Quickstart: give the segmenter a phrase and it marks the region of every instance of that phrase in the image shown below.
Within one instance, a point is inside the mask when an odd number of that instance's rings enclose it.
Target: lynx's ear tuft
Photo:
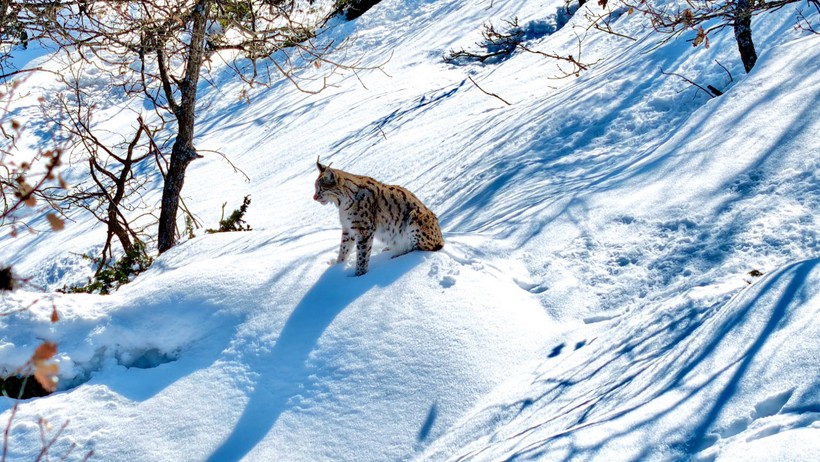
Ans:
[[[317,156],[316,166],[320,173],[321,174],[329,173],[330,167],[332,164],[332,162],[326,165],[321,164],[319,160],[319,156]]]

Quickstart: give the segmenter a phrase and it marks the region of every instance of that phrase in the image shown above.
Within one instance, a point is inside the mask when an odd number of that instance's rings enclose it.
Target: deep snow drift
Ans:
[[[60,391],[48,397],[20,402],[9,433],[9,460],[33,460],[42,447],[38,417],[48,419],[53,431],[71,419],[51,452],[57,458],[74,442],[76,460],[93,448],[93,460],[566,460],[820,460],[820,245],[818,238],[820,207],[820,35],[794,28],[797,9],[816,25],[819,13],[804,2],[755,18],[754,27],[760,62],[745,76],[730,28],[714,33],[709,48],[692,48],[685,35],[663,44],[641,16],[614,8],[613,29],[636,40],[587,29],[586,12],[601,13],[593,4],[567,18],[559,1],[458,1],[384,0],[353,23],[331,22],[329,35],[356,38],[348,52],[386,70],[344,76],[319,95],[301,94],[286,82],[249,91],[250,105],[238,98],[243,87],[226,72],[214,73],[219,89],[203,84],[197,142],[200,149],[218,149],[251,178],[247,182],[215,154],[191,164],[183,193],[187,204],[209,227],[218,221],[222,202],[237,206],[246,193],[254,198],[247,217],[253,232],[196,236],[162,255],[147,272],[111,296],[54,294],[49,291],[83,279],[90,270],[78,254],[99,248],[105,234],[88,216],[76,215],[65,231],[12,238],[4,229],[2,261],[31,278],[31,286],[2,298],[0,312],[34,304],[30,310],[0,318],[0,370],[12,373],[44,338],[59,344]],[[351,266],[329,265],[340,237],[337,211],[311,201],[316,155],[340,168],[409,188],[439,215],[447,244],[443,252],[373,257],[369,274],[354,279]],[[575,78],[553,79],[561,70],[540,55],[521,52],[497,64],[447,65],[441,56],[480,40],[481,25],[515,17],[547,34],[527,44],[542,52],[576,53],[580,36],[588,69]],[[33,96],[18,103],[15,114],[37,125],[35,97],[51,84],[45,76],[26,80]],[[134,119],[121,102],[105,109],[107,127],[128,130]],[[712,99],[669,72],[718,87],[725,95]],[[1,423],[9,420],[14,400],[0,397]],[[468,78],[503,97],[511,106],[479,90]],[[155,181],[147,199],[158,200],[160,187]],[[53,302],[62,319],[49,322]]]

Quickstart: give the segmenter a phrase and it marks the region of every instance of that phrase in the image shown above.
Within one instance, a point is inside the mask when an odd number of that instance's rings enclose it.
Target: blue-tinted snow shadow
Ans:
[[[653,434],[653,441],[662,441],[679,456],[690,456],[709,448],[725,430],[716,429],[717,422],[727,407],[734,402],[755,361],[765,360],[760,355],[773,336],[789,324],[797,306],[805,305],[810,288],[809,277],[820,265],[820,258],[792,264],[751,288],[755,292],[742,303],[720,303],[710,306],[691,304],[666,313],[655,323],[627,336],[619,343],[605,346],[605,352],[576,367],[557,375],[548,371],[532,383],[532,390],[539,393],[486,411],[507,413],[511,408],[526,416],[542,415],[536,420],[543,423],[530,426],[517,434],[525,444],[517,443],[509,460],[536,460],[546,456],[556,445],[562,448],[565,460],[594,458],[605,448],[643,433]],[[782,412],[793,413],[814,412],[817,408],[814,398],[786,405],[795,391],[784,376],[783,388],[766,390],[778,399],[764,399],[750,411],[755,418]],[[577,434],[586,427],[609,425],[610,432],[593,445],[577,443]],[[662,422],[679,412],[690,412],[693,402],[704,409],[680,427],[668,428]],[[650,443],[645,445],[637,456],[626,460],[641,461],[658,456],[658,446]],[[559,420],[566,422],[563,430],[548,432],[546,439],[536,432],[545,424],[556,425]],[[577,390],[592,390],[594,399],[578,400]],[[625,319],[612,328],[635,329]],[[738,433],[748,427],[749,422],[739,422],[734,430]],[[807,389],[816,389],[820,382],[800,384]],[[765,321],[758,323],[752,319],[765,313]],[[499,444],[510,443],[508,438],[498,438]],[[776,300],[769,299],[774,292],[779,296]],[[557,406],[561,413],[551,415]],[[478,451],[490,450],[491,445]],[[716,362],[718,356],[727,358]]]
[[[710,445],[711,439],[709,433],[723,410],[736,394],[740,383],[747,373],[750,366],[770,337],[781,327],[788,316],[788,306],[796,301],[805,302],[800,296],[804,294],[806,282],[812,270],[820,264],[820,258],[792,264],[767,283],[767,288],[779,283],[784,277],[790,279],[780,298],[776,303],[764,327],[746,350],[727,384],[723,388],[717,398],[694,430],[692,438],[684,443],[687,450],[701,449]],[[724,336],[713,337],[711,342],[704,351],[703,357],[711,354],[722,341]],[[740,314],[738,322],[744,318],[757,308],[759,298],[750,303]],[[683,378],[688,371],[684,369],[679,375]],[[734,326],[729,323],[726,334]]]
[[[478,175],[475,181],[462,181],[443,192],[431,206],[441,211],[440,220],[445,229],[474,232],[496,229],[503,223],[506,229],[532,230],[520,238],[524,242],[566,210],[559,205],[595,192],[617,191],[626,186],[645,183],[674,175],[680,169],[691,169],[691,155],[681,156],[657,149],[674,136],[696,137],[704,123],[687,123],[693,113],[704,122],[722,105],[736,104],[732,99],[713,99],[714,111],[696,111],[711,98],[701,93],[672,98],[660,96],[652,99],[646,95],[659,94],[671,77],[662,74],[661,69],[673,72],[685,61],[687,42],[681,41],[666,44],[655,51],[646,50],[652,57],[628,66],[614,67],[608,74],[590,74],[585,82],[575,84],[537,103],[550,110],[534,109],[529,123],[499,133],[493,123],[484,124],[463,137],[463,150],[489,151],[490,155],[476,157],[464,171],[464,175]],[[719,147],[737,125],[759,114],[749,111],[726,125],[726,136],[707,146],[715,157],[727,155]],[[759,103],[770,103],[781,97],[782,89],[773,89],[757,98]],[[645,123],[646,114],[665,117],[667,123],[654,125]],[[588,107],[608,108],[596,113],[589,113]],[[799,126],[789,130],[790,137],[805,127]],[[590,84],[600,81],[605,92]],[[800,117],[807,122],[794,125],[808,125],[812,117]],[[499,112],[497,118],[509,117],[505,112]],[[617,60],[605,66],[621,66]],[[635,74],[646,76],[638,81]]]
[[[613,182],[635,165],[652,156],[655,148],[672,133],[659,133],[653,137],[622,128],[636,123],[632,109],[664,83],[664,77],[657,66],[674,68],[678,59],[670,53],[659,61],[643,61],[638,68],[646,78],[637,82],[624,70],[619,70],[609,92],[579,89],[578,94],[571,88],[552,96],[540,105],[562,110],[534,109],[531,122],[500,132],[492,122],[478,127],[463,138],[464,150],[487,151],[504,155],[478,156],[462,171],[479,176],[475,181],[461,181],[439,197],[445,204],[433,203],[434,208],[443,211],[439,218],[444,229],[473,232],[493,229],[503,223],[506,229],[532,229],[530,236],[536,234],[556,216],[542,212],[567,199],[576,198],[591,191],[614,186]],[[669,106],[668,113],[673,125],[682,122],[696,106]],[[641,136],[649,147],[640,152],[625,147],[634,145],[633,136]],[[597,114],[590,114],[586,107],[606,107],[610,109]],[[603,76],[594,76],[592,80],[605,82]],[[502,112],[495,117],[504,118],[510,115]],[[611,147],[602,151],[601,146]]]
[[[308,358],[327,329],[344,309],[372,288],[388,286],[421,262],[423,258],[421,253],[416,252],[388,260],[387,255],[371,258],[370,272],[360,277],[352,277],[352,270],[346,269],[341,265],[334,265],[326,270],[295,307],[270,352],[248,360],[252,368],[262,372],[249,396],[243,412],[231,433],[213,453],[208,460],[212,462],[241,459],[263,440],[282,414],[292,407],[291,399],[307,392],[306,388],[316,371],[309,369]],[[254,363],[261,367],[254,368]]]
[[[218,359],[235,334],[235,329],[225,327],[239,324],[239,316],[229,313],[197,296],[187,298],[169,299],[161,302],[141,304],[139,299],[130,307],[114,313],[106,329],[112,332],[105,340],[96,340],[101,343],[93,359],[76,367],[86,369],[66,385],[70,389],[85,384],[104,384],[114,391],[130,400],[140,402],[150,399],[169,386],[197,371],[209,367]],[[196,331],[205,333],[202,337],[180,338],[177,346],[169,344],[167,332],[179,327],[181,323],[198,326]],[[130,339],[128,334],[134,331],[153,333],[164,339],[158,344],[149,334],[140,341]],[[120,330],[124,336],[122,341],[115,341]],[[113,367],[109,362],[112,358],[118,367]],[[190,330],[180,335],[191,335]]]
[[[417,436],[418,442],[424,442],[429,438],[432,429],[437,419],[439,411],[438,408],[438,403],[434,402],[431,407],[425,420]]]

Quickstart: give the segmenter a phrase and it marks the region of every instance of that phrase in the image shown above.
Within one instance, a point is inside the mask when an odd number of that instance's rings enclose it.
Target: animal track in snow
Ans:
[[[452,287],[455,283],[456,281],[454,277],[450,276],[445,276],[441,279],[440,284],[443,288],[447,288]]]
[[[456,284],[456,276],[459,275],[459,269],[455,267],[452,261],[441,258],[439,258],[431,264],[431,268],[428,274],[431,278],[439,279],[439,284],[441,287],[446,289],[451,287]]]

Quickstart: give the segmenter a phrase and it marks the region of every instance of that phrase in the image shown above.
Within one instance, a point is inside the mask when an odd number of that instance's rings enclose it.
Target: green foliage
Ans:
[[[103,262],[101,257],[83,256],[93,261],[99,267],[93,278],[89,278],[88,284],[82,286],[64,287],[61,291],[65,293],[91,293],[108,294],[131,281],[132,277],[137,275],[148,269],[153,262],[153,258],[147,255],[144,244],[138,240],[124,257],[116,261],[113,265]]]
[[[337,13],[341,12],[350,6],[353,1],[354,0],[335,0],[334,4],[334,8],[333,11]]]
[[[0,11],[0,43],[14,45],[19,44],[26,50],[29,42],[29,35],[25,25],[20,19],[22,6],[14,4],[10,5],[5,2],[0,2],[0,7],[4,11]]]
[[[194,234],[194,229],[195,225],[193,220],[190,215],[186,215],[185,218],[185,235],[186,235],[188,239],[192,239],[196,236]]]
[[[241,24],[245,23],[251,19],[253,15],[252,6],[249,1],[237,0],[230,0],[216,3],[213,7],[216,10],[214,15],[223,29],[227,29],[236,24]]]
[[[222,205],[222,217],[219,225],[219,229],[208,229],[204,232],[211,234],[221,232],[248,231],[253,230],[243,219],[244,216],[251,202],[250,195],[244,196],[243,203],[239,209],[235,209],[228,218],[224,218],[224,212],[227,202]]]

